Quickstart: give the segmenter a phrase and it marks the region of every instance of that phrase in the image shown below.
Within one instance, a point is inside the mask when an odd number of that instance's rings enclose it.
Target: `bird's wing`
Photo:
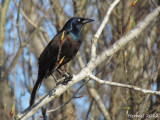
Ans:
[[[44,75],[48,75],[45,77],[48,77],[49,76],[51,71],[56,67],[58,54],[59,52],[59,45],[60,47],[62,37],[64,36],[65,39],[67,32],[68,31],[60,31],[49,43],[43,51],[40,56],[38,60],[39,67],[38,76],[39,77],[43,78],[46,76]],[[62,43],[66,40],[64,39],[65,40],[61,43],[64,44]]]

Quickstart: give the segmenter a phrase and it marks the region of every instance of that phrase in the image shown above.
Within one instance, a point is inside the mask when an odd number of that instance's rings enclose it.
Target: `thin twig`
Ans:
[[[20,8],[20,11],[21,13],[28,23],[30,23],[33,27],[37,28],[39,26],[35,24],[35,22],[34,24],[30,18],[28,18],[28,17],[22,9]],[[15,3],[16,7],[18,7],[19,9],[19,6],[16,2],[15,0],[12,1]],[[40,31],[45,33],[45,31],[41,28],[39,28]]]
[[[153,3],[157,8],[158,6],[154,0],[152,0]]]
[[[82,84],[73,94],[68,101],[63,104],[55,109],[51,110],[49,110],[45,113],[49,113],[54,112],[62,108],[70,102],[75,96],[83,86],[87,83],[88,83],[89,80],[88,80]]]
[[[19,20],[20,13],[21,1],[23,0],[20,0],[19,3],[17,17],[17,21],[16,19],[17,25],[18,33],[20,45],[21,48],[22,45],[22,38],[20,29]]]
[[[109,57],[109,58],[105,63],[102,68],[98,71],[97,71],[96,75],[97,75],[107,66],[105,65],[109,65],[108,64],[111,60],[113,56],[113,55]]]
[[[111,117],[109,112],[106,108],[104,102],[103,104],[103,100],[102,100],[100,95],[98,93],[96,89],[92,88],[89,89],[89,90],[92,97],[96,102],[97,105],[99,109],[102,113],[105,119],[107,120],[111,120]]]
[[[102,22],[99,28],[96,33],[92,39],[91,53],[91,57],[93,58],[96,57],[96,48],[97,42],[105,26],[108,21],[110,15],[115,6],[121,1],[119,0],[115,0],[110,6],[107,12],[106,13],[106,14],[103,21]]]
[[[90,73],[89,78],[90,78],[101,84],[105,84],[118,87],[122,87],[132,89],[136,91],[143,92],[141,93],[147,94],[151,94],[160,95],[160,91],[157,91],[145,89],[137,87],[137,86],[125,84],[115,82],[107,81],[102,80],[91,74]]]

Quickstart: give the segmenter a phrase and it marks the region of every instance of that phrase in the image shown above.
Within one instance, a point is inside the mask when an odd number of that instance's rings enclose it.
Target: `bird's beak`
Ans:
[[[90,23],[88,22],[93,22],[94,20],[93,19],[85,18],[85,20],[83,20],[83,24]]]

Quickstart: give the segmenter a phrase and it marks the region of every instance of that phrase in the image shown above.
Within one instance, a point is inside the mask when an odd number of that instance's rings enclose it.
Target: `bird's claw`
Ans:
[[[74,77],[73,76],[71,73],[65,73],[61,76],[66,78],[64,80],[62,83],[63,85],[67,85],[69,81],[72,81],[70,80]]]

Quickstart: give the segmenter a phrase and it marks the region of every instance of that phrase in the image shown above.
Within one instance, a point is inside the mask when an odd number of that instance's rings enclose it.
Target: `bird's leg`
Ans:
[[[65,69],[61,70],[62,69],[58,68],[57,71],[63,78],[64,76],[66,80],[68,78],[72,78],[73,77],[69,77],[72,76],[71,73],[69,73],[65,72]]]
[[[56,71],[61,75],[62,75],[62,71],[59,67]]]
[[[65,78],[61,83],[61,84],[66,85],[70,80],[71,82],[71,80],[73,77],[74,76],[70,73],[65,72],[65,70],[60,70],[62,69],[58,68],[57,71],[62,77],[66,77]]]

